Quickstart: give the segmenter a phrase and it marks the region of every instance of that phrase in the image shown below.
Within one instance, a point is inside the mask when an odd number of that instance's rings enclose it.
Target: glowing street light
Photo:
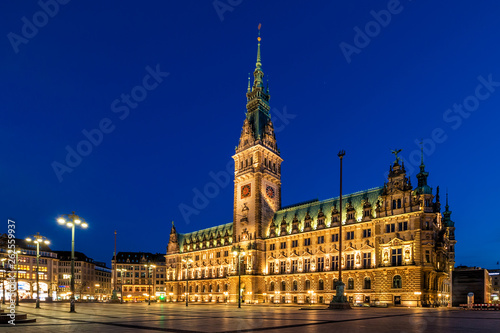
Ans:
[[[39,256],[40,258],[39,250],[39,246],[43,243],[47,245],[51,243],[50,242],[46,237],[41,235],[38,233],[36,234],[31,237],[25,238],[28,243],[34,242],[32,243],[36,243],[37,252],[36,253],[36,260],[37,268],[36,279],[37,291],[36,308],[40,308],[40,298],[39,277]]]
[[[72,214],[65,214],[56,219],[59,225],[65,225],[72,230],[72,239],[71,262],[71,289],[70,308],[70,312],[75,312],[75,299],[74,294],[75,296],[74,275],[74,264],[75,258],[74,254],[75,232],[75,227],[79,226],[85,230],[88,226],[84,219],[75,214],[73,211]]]
[[[183,261],[186,265],[186,291],[185,293],[186,307],[188,307],[189,294],[188,285],[188,267],[193,261],[191,257],[190,256],[186,256],[186,257],[182,259],[182,263]]]
[[[151,293],[152,275],[152,268],[155,268],[156,266],[156,265],[148,263],[143,265],[148,268],[148,278],[151,277],[151,285],[148,280],[149,287],[148,304],[149,306],[151,303]]]
[[[241,268],[240,270],[241,264],[241,257],[246,255],[243,249],[238,245],[238,246],[233,247],[232,250],[234,256],[237,257],[238,273],[238,308],[241,308],[241,300],[242,296],[241,283]]]

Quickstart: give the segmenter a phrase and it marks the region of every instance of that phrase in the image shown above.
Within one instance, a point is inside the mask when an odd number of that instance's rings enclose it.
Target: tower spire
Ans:
[[[257,39],[258,43],[257,53],[256,70],[261,70],[262,62],[261,64],[261,60],[260,43],[261,39],[260,35],[261,23],[259,23],[258,28],[258,35]]]
[[[248,82],[247,93],[251,92],[251,87],[250,76],[250,72],[248,75]]]

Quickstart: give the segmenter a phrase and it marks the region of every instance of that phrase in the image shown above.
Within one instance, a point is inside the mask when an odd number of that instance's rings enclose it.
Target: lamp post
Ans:
[[[40,308],[40,298],[39,277],[39,260],[40,256],[39,249],[40,244],[43,243],[47,245],[51,242],[45,237],[37,233],[37,234],[32,236],[32,238],[30,237],[26,238],[26,240],[29,244],[31,242],[36,243],[37,252],[36,253],[36,262],[37,266],[36,275],[37,295],[36,304],[36,308]]]
[[[11,250],[7,251],[10,253],[15,253],[15,258],[16,258],[15,262],[16,276],[16,300],[15,305],[18,306],[19,306],[19,289],[18,274],[19,270],[18,263],[18,254],[22,252],[19,250],[15,251]]]
[[[121,281],[120,286],[121,297],[120,298],[120,303],[123,303],[123,272],[126,272],[127,270],[128,269],[118,268],[117,267],[116,272],[120,272]],[[116,261],[115,264],[116,266]]]
[[[152,268],[155,268],[156,266],[156,265],[149,263],[148,264],[144,264],[144,266],[148,268],[148,279],[149,281],[149,277],[153,278],[152,277]],[[149,287],[148,304],[149,306],[151,303],[151,285],[148,281]]]
[[[75,214],[73,211],[72,214],[65,214],[59,217],[56,221],[61,225],[65,225],[72,230],[72,236],[71,259],[71,280],[70,285],[71,289],[70,308],[71,313],[77,312],[75,310],[75,295],[74,272],[74,266],[75,258],[74,254],[75,234],[75,228],[77,225],[85,229],[88,227],[87,222],[82,218]]]
[[[238,246],[233,247],[232,251],[234,256],[237,257],[238,273],[238,308],[241,308],[241,256],[245,256],[245,253],[242,248],[238,245]]]
[[[190,256],[186,256],[186,257],[182,259],[182,263],[183,261],[186,265],[186,290],[185,295],[186,307],[188,307],[189,294],[188,285],[188,268],[189,264],[193,262],[192,258]]]
[[[5,283],[4,283],[6,278],[6,274],[5,263],[7,260],[6,258],[2,258],[0,261],[2,262],[2,289],[3,291],[2,304],[5,304]]]

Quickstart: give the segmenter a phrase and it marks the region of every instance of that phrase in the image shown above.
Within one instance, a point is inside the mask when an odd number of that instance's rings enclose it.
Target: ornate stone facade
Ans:
[[[234,204],[233,222],[215,227],[181,235],[172,227],[166,256],[167,290],[172,290],[175,301],[184,301],[186,296],[186,279],[189,284],[188,292],[191,301],[206,302],[236,302],[238,297],[237,259],[232,253],[237,245],[245,251],[241,267],[242,283],[242,299],[246,302],[305,303],[328,303],[334,296],[339,264],[343,267],[342,279],[346,287],[346,296],[351,302],[384,303],[407,305],[447,304],[450,296],[449,282],[450,272],[454,266],[454,227],[447,204],[445,212],[440,213],[439,186],[435,192],[426,184],[428,175],[422,160],[416,189],[412,185],[403,165],[397,157],[390,167],[388,179],[384,186],[343,196],[342,217],[338,198],[320,201],[316,200],[281,208],[281,157],[277,145],[269,110],[269,89],[264,87],[259,38],[258,53],[253,85],[248,84],[246,117],[235,155]],[[339,222],[343,222],[343,253],[339,259]]]

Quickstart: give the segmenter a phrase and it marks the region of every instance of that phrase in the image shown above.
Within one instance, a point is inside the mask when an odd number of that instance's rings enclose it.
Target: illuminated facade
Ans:
[[[95,261],[81,252],[75,251],[75,265],[74,269],[75,279],[75,298],[83,300],[107,300],[111,297],[112,289],[111,281],[112,275],[111,269],[106,267],[104,263]],[[71,290],[70,286],[71,280],[71,251],[55,251],[58,256],[59,260],[58,281],[59,279],[58,294],[58,299],[69,299],[71,295]]]
[[[20,299],[32,299],[36,298],[36,276],[37,272],[36,245],[33,243],[29,243],[22,239],[15,239],[15,250],[20,252],[18,255],[18,269],[17,273]],[[42,301],[51,297],[55,300],[58,284],[58,277],[57,275],[59,260],[56,253],[49,248],[46,244],[40,243],[39,273],[40,297]],[[2,268],[0,272],[0,278],[5,287],[8,282],[4,279],[9,276],[16,276],[16,266],[10,267],[7,259],[8,239],[7,233],[0,236],[0,248]],[[0,298],[4,295],[3,290],[0,293]],[[5,299],[9,299],[8,292]]]
[[[147,301],[151,292],[151,300],[172,300],[173,294],[172,290],[166,290],[165,280],[166,281],[165,257],[161,254],[155,254],[143,252],[118,252],[117,257],[112,259],[112,266],[117,278],[117,288],[119,297],[123,297],[123,301]],[[151,270],[146,265],[151,265]]]
[[[338,278],[338,266],[342,265],[347,298],[352,302],[401,304],[410,306],[448,303],[450,296],[450,271],[454,266],[454,227],[448,205],[441,214],[439,187],[434,191],[427,184],[428,174],[422,161],[417,178],[419,186],[413,187],[402,163],[397,157],[390,167],[387,182],[381,187],[344,195],[341,217],[338,198],[311,201],[287,207],[281,207],[281,157],[277,145],[270,114],[269,89],[264,88],[259,39],[253,85],[247,85],[247,111],[234,159],[235,165],[233,222],[181,235],[172,225],[166,257],[167,289],[172,291],[175,300],[184,302],[187,290],[191,301],[206,302],[235,302],[238,298],[237,258],[232,253],[236,245],[245,251],[241,268],[242,280],[241,287],[243,302],[304,303],[329,303],[335,293],[335,283]],[[339,222],[343,223],[343,253],[339,259]]]

